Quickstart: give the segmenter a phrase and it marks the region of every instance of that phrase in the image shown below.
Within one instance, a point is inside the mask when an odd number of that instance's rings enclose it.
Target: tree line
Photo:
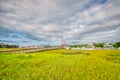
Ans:
[[[81,44],[71,45],[67,45],[71,48],[80,48],[84,47],[89,48],[119,48],[120,46],[120,41],[116,42],[112,42],[105,44],[107,43],[93,43],[92,45],[86,44]]]
[[[8,44],[0,43],[0,48],[19,48],[19,45],[13,44]]]

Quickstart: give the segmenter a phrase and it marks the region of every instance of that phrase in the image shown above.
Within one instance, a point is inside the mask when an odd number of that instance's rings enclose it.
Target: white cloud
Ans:
[[[120,12],[119,7],[120,1],[118,0],[115,1],[111,0],[108,1],[108,0],[104,3],[99,3],[102,2],[98,0],[98,2],[91,0],[51,0],[19,0],[21,1],[15,0],[8,0],[4,1],[0,1],[0,23],[1,27],[7,28],[11,30],[15,30],[17,32],[25,34],[29,36],[23,36],[30,39],[31,41],[34,37],[34,41],[36,39],[38,39],[46,41],[60,41],[60,39],[64,39],[69,42],[72,40],[73,42],[78,43],[82,43],[98,41],[110,41],[108,40],[115,41],[120,40],[120,35],[116,33],[118,32],[119,34],[120,30]],[[85,7],[88,6],[89,4],[89,7]],[[3,33],[4,34],[7,32]],[[115,37],[113,38],[110,37]]]

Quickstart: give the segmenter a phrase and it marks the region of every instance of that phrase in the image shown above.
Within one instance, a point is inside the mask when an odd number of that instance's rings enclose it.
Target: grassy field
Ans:
[[[12,54],[0,53],[0,80],[120,80],[120,50],[66,50],[63,49],[59,50],[54,50],[41,52],[26,54]],[[83,52],[80,54],[68,54],[72,52]]]
[[[29,48],[0,48],[0,51],[4,51],[15,50],[27,49],[31,49]]]
[[[0,48],[0,51],[9,50],[16,50],[20,48]]]

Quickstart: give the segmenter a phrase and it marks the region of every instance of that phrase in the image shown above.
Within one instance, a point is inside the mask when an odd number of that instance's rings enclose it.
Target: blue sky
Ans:
[[[53,44],[57,45],[60,44],[61,40],[65,40],[67,44],[81,44],[85,43],[104,42],[109,42],[120,41],[120,0],[0,0],[0,42],[12,44],[29,45],[49,44]]]

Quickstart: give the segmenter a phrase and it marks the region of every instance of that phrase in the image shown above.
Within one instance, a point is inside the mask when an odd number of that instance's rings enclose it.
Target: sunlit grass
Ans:
[[[19,48],[0,48],[0,51],[7,50],[12,50],[21,49]]]
[[[56,50],[40,52],[33,53],[27,54],[0,54],[0,80],[120,80],[120,62],[119,64],[120,58],[120,51],[118,50],[66,50],[62,49],[64,50]],[[91,55],[79,54],[73,54],[69,55],[63,54],[66,52],[83,52],[88,53]],[[115,61],[114,56],[119,57],[119,59],[117,58],[118,59],[117,62]]]

